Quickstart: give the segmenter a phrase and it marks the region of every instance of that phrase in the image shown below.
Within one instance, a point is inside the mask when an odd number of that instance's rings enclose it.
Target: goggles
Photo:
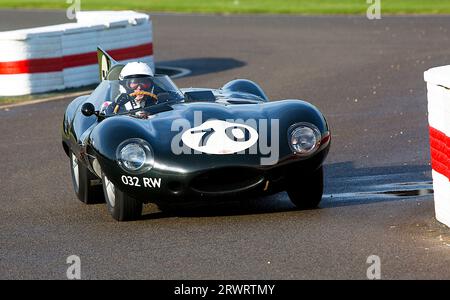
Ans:
[[[127,82],[128,89],[129,88],[135,91],[139,86],[144,90],[149,89],[153,84],[151,80],[149,79],[132,79]]]

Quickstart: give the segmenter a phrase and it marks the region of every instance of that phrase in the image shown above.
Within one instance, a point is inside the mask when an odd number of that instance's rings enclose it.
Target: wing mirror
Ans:
[[[81,111],[84,116],[89,117],[93,115],[97,115],[97,113],[93,104],[88,102],[89,103],[84,103],[81,108]]]

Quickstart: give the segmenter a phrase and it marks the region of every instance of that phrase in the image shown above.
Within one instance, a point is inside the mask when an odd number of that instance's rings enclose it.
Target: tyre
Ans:
[[[103,190],[101,184],[95,184],[95,181],[100,181],[86,166],[85,167],[71,151],[70,153],[70,164],[72,181],[75,192],[77,196],[80,201],[86,204],[93,204],[104,203],[105,199],[104,198]]]
[[[127,195],[121,191],[103,174],[102,176],[103,188],[108,209],[109,212],[113,218],[118,221],[131,221],[139,219],[142,215],[143,203]]]
[[[324,175],[323,171],[323,167],[321,167],[308,176],[305,176],[290,182],[288,187],[287,192],[291,201],[297,208],[304,209],[310,209],[317,208],[322,198],[323,192],[323,179]]]

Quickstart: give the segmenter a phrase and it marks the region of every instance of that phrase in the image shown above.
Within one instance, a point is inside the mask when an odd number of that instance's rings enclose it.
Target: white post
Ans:
[[[424,78],[427,83],[428,93],[428,106],[430,133],[430,142],[432,171],[434,191],[435,208],[437,220],[445,224],[450,227],[450,66],[441,66],[443,67],[432,68],[424,73]]]

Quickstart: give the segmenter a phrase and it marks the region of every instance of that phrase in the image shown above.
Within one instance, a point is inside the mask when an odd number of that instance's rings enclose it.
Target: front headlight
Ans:
[[[289,144],[291,149],[295,154],[300,155],[309,155],[316,151],[319,148],[321,139],[321,134],[319,130],[315,125],[308,123],[299,123],[290,127],[288,136],[289,140]]]
[[[129,139],[120,144],[117,150],[116,154],[119,165],[126,171],[130,173],[136,174],[143,173],[149,170],[153,167],[154,159],[152,149],[148,143],[141,139]]]

